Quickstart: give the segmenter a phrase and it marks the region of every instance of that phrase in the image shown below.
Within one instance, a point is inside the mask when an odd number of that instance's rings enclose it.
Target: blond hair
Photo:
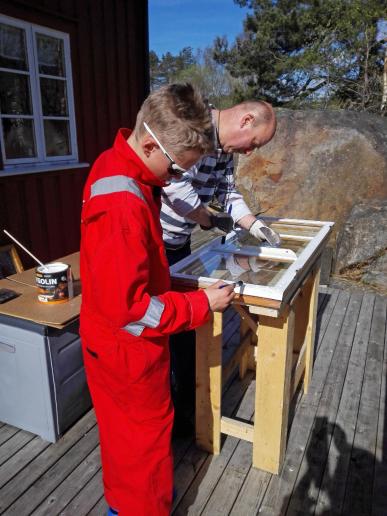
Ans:
[[[214,150],[214,134],[210,112],[197,89],[188,83],[176,83],[162,87],[148,96],[144,102],[138,114],[134,131],[137,139],[145,133],[143,122],[148,124],[165,147],[179,157],[186,151],[191,149],[200,151],[201,154],[211,154]]]

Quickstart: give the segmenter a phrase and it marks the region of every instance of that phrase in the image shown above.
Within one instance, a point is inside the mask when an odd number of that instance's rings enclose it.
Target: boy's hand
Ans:
[[[222,312],[229,306],[232,300],[235,296],[234,290],[235,284],[227,284],[219,281],[204,290],[208,298],[208,300],[211,311],[218,311]]]

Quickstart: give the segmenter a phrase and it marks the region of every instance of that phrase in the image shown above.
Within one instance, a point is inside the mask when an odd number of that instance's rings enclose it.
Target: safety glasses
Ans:
[[[186,172],[187,171],[178,165],[176,163],[165,149],[153,132],[147,124],[146,122],[142,122],[146,130],[152,137],[158,145],[160,149],[170,162],[170,166],[168,168],[168,173],[173,176],[179,176]]]

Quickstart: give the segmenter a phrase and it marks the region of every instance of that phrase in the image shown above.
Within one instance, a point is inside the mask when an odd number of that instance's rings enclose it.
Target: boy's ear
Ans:
[[[159,148],[158,144],[151,138],[152,137],[145,135],[141,141],[141,146],[144,153],[147,157],[149,157],[153,151]]]

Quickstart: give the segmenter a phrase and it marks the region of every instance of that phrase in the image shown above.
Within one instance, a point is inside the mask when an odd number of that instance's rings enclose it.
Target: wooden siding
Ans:
[[[68,33],[70,38],[79,161],[92,164],[99,153],[111,146],[118,128],[133,126],[138,109],[149,90],[148,63],[148,1],[126,0],[0,0],[0,13]],[[6,172],[0,171],[0,230],[4,227],[14,234],[28,246],[44,261],[51,260],[75,251],[79,248],[79,226],[82,190],[89,168],[81,168],[7,177]],[[29,257],[21,252],[22,260],[25,266],[33,266]],[[5,235],[0,234],[0,245],[7,242]]]

